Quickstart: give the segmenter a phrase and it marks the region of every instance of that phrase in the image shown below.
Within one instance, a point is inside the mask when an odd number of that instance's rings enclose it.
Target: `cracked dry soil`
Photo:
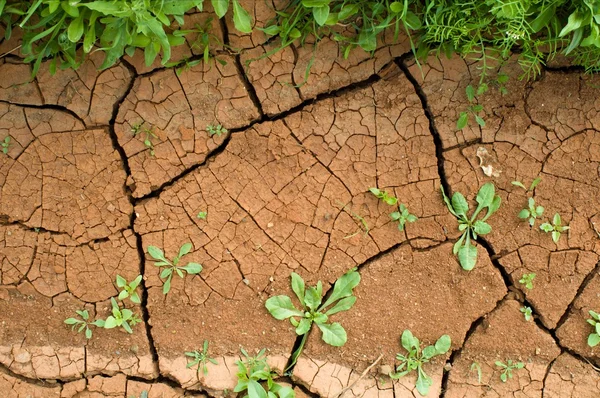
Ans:
[[[600,78],[557,66],[547,69],[535,82],[510,81],[505,97],[497,93],[480,98],[486,113],[486,126],[455,131],[457,115],[469,105],[464,92],[478,66],[458,59],[431,60],[420,69],[411,60],[406,39],[394,45],[382,41],[373,58],[358,51],[343,62],[336,41],[323,39],[307,79],[302,80],[313,49],[293,47],[247,64],[273,47],[259,31],[247,36],[229,32],[233,21],[224,21],[213,33],[243,52],[235,56],[216,49],[224,64],[198,65],[179,74],[157,64],[146,68],[138,54],[102,72],[95,70],[100,61],[92,55],[78,71],[65,70],[51,77],[45,64],[35,81],[26,83],[30,71],[17,54],[0,59],[0,138],[12,136],[8,155],[0,158],[0,397],[137,397],[146,390],[150,397],[199,397],[232,395],[240,346],[251,352],[267,347],[272,367],[282,371],[297,340],[292,325],[272,319],[263,304],[273,294],[290,294],[289,273],[298,271],[310,285],[322,279],[326,290],[345,272],[356,266],[362,277],[354,309],[333,316],[348,330],[348,343],[339,349],[325,345],[313,330],[292,375],[281,380],[292,385],[298,397],[417,397],[414,375],[393,381],[376,368],[361,375],[382,353],[381,365],[393,366],[402,330],[409,329],[427,344],[448,333],[452,340],[451,352],[424,367],[433,380],[430,397],[600,397],[600,352],[585,343],[591,329],[585,321],[589,309],[600,311],[600,115],[597,111]],[[489,219],[494,231],[479,241],[479,262],[472,272],[463,272],[451,250],[459,235],[456,222],[444,206],[438,191],[463,192],[472,203],[480,185],[492,180],[503,200],[499,212]],[[62,323],[79,308],[104,318],[110,311],[110,297],[117,295],[116,274],[131,280],[142,273],[141,305],[126,304],[144,320],[131,333],[97,328],[89,341]],[[159,272],[146,252],[148,245],[160,246],[172,258],[186,241],[195,247],[185,259],[203,264],[202,273],[174,279],[170,293],[164,297]],[[570,227],[557,244],[516,217],[530,195],[551,215],[558,211]],[[420,219],[401,232],[389,218],[390,208],[367,191],[374,185],[392,192]],[[205,339],[219,365],[208,364],[208,376],[187,368],[184,352],[200,348]],[[504,384],[494,361],[519,360],[526,365]],[[154,155],[130,129],[141,123],[153,128]],[[485,147],[499,177],[486,177],[475,154]],[[538,176],[543,180],[531,194],[511,184],[515,179],[527,184]],[[208,136],[205,125],[219,123],[230,131],[223,136]],[[257,2],[252,16],[259,21],[270,19],[270,10]],[[525,289],[518,279],[535,271],[534,290]],[[173,55],[181,59],[196,53],[191,42]],[[530,305],[534,319],[526,322],[519,308]],[[186,16],[190,24],[207,19],[204,13]],[[518,66],[513,60],[502,68],[516,74]],[[357,214],[370,226],[366,234]]]

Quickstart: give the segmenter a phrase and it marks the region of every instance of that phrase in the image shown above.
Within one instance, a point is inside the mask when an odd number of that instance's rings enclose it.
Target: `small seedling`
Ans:
[[[197,216],[198,219],[206,220],[207,216],[207,212],[203,211],[202,211],[198,213]]]
[[[499,92],[500,90],[501,95],[505,95],[508,94],[508,90],[505,86],[509,79],[509,76],[503,73],[499,73],[497,76],[495,83],[498,87]]]
[[[567,226],[562,226],[562,223],[560,215],[557,212],[554,216],[551,224],[547,222],[539,226],[541,230],[547,233],[552,232],[552,240],[556,243],[558,243],[562,232],[566,231],[571,227]]]
[[[513,377],[513,370],[517,369],[521,369],[525,366],[523,362],[514,362],[509,359],[506,364],[500,361],[495,361],[495,365],[503,369],[500,375],[501,382],[506,382],[508,379]]]
[[[476,371],[478,379],[478,383],[481,384],[482,376],[482,370],[480,364],[477,362],[473,362],[470,367],[470,371],[472,372]]]
[[[377,188],[370,188],[369,191],[378,198],[382,200],[389,205],[393,206],[397,204],[398,200],[397,198],[391,195],[390,195],[385,191],[383,191]]]
[[[591,310],[590,309],[589,314],[592,318],[587,320],[588,323],[594,327],[594,332],[590,333],[588,337],[587,343],[590,347],[594,347],[600,343],[600,314],[599,314]]]
[[[161,271],[160,277],[166,280],[163,285],[163,294],[167,294],[170,290],[172,277],[174,272],[178,274],[180,278],[184,278],[184,271],[188,274],[199,274],[203,268],[200,264],[191,262],[184,266],[178,266],[181,257],[189,253],[193,247],[191,243],[186,243],[181,246],[178,255],[171,261],[166,259],[162,250],[155,246],[149,246],[147,250],[151,257],[157,260],[153,265],[160,267],[167,267]]]
[[[89,322],[89,312],[86,310],[76,310],[77,315],[82,318],[81,320],[76,318],[68,318],[63,322],[68,325],[72,325],[71,329],[75,331],[75,328],[79,326],[77,332],[80,333],[85,329],[85,337],[89,340],[92,336],[92,331],[90,328],[91,325],[99,327],[102,327],[102,323],[97,320],[93,322]]]
[[[541,182],[541,177],[537,177],[539,178],[534,179],[529,188],[526,187],[522,182],[518,181],[512,181],[511,184],[522,188],[528,192],[533,191],[537,185]]]
[[[134,332],[131,327],[141,322],[140,318],[130,310],[125,308],[121,309],[114,298],[111,298],[112,310],[112,315],[108,316],[106,320],[96,320],[97,326],[102,327],[106,329],[111,329],[117,327],[121,327],[130,334]]]
[[[519,283],[524,284],[527,289],[529,290],[533,289],[533,281],[537,274],[533,273],[526,274],[528,273],[524,274],[523,274],[522,278],[519,281]]]
[[[492,229],[490,225],[486,223],[488,218],[499,209],[501,202],[501,198],[495,194],[495,188],[493,183],[486,183],[480,189],[476,198],[478,205],[475,211],[469,220],[467,213],[469,210],[469,206],[464,196],[459,192],[454,193],[451,202],[445,193],[443,187],[441,187],[442,196],[445,203],[450,212],[457,218],[459,224],[458,229],[463,232],[460,238],[454,245],[453,253],[458,256],[459,261],[462,268],[468,271],[473,269],[477,261],[477,247],[471,244],[471,239],[476,240],[479,235],[484,235],[490,233]],[[476,218],[483,209],[487,209],[486,214],[481,220]]]
[[[117,286],[122,289],[117,298],[122,301],[129,297],[133,303],[140,304],[141,300],[139,294],[137,293],[137,289],[142,279],[142,275],[138,275],[133,281],[128,283],[125,278],[124,278],[117,274],[116,280]]]
[[[528,219],[530,227],[534,226],[536,218],[541,217],[544,211],[544,207],[535,205],[535,200],[531,196],[528,200],[528,209],[523,209],[518,215],[519,218],[524,219]]]
[[[8,136],[4,138],[4,139],[0,144],[1,148],[2,146],[2,151],[4,155],[8,154],[9,147],[11,139],[10,136]]]
[[[520,313],[521,311],[524,315],[526,321],[530,321],[532,318],[532,310],[531,308],[527,306],[524,306],[520,308]]]
[[[485,122],[483,118],[479,116],[479,113],[483,111],[483,105],[475,103],[476,95],[480,95],[485,93],[488,88],[487,84],[484,83],[480,84],[476,94],[473,85],[468,85],[465,90],[466,92],[467,98],[470,104],[467,109],[467,111],[460,112],[456,127],[458,130],[462,130],[468,125],[469,115],[472,115],[477,123],[481,127],[485,127]]]
[[[294,390],[290,387],[285,387],[273,381],[273,373],[266,360],[265,349],[261,350],[255,357],[251,357],[242,347],[241,351],[245,358],[242,360],[235,361],[238,368],[237,376],[238,382],[233,391],[237,393],[248,391],[242,395],[251,398],[295,398]]]
[[[318,281],[316,287],[305,288],[305,281],[296,273],[291,273],[291,286],[301,305],[301,310],[296,309],[290,298],[284,295],[275,296],[270,298],[266,301],[265,306],[274,318],[281,320],[289,319],[291,323],[296,329],[296,333],[303,336],[300,345],[292,355],[291,367],[300,355],[312,324],[315,323],[322,333],[322,338],[325,343],[338,347],[343,346],[347,340],[346,330],[338,322],[328,323],[330,315],[343,311],[347,311],[357,302],[352,290],[359,284],[361,278],[356,269],[352,269],[336,281],[331,296],[322,304],[323,295],[322,288],[322,282]]]
[[[369,226],[367,222],[363,217],[358,214],[348,210],[348,213],[355,219],[360,222],[362,230],[364,231],[364,236],[367,236],[369,233]],[[360,233],[360,231],[356,231],[356,232],[348,235],[343,238],[344,239],[348,239],[353,237]],[[341,210],[345,210],[348,205],[348,204],[344,205],[341,201],[336,202],[341,206],[343,206]]]
[[[416,387],[418,392],[423,396],[427,395],[432,384],[432,379],[422,370],[422,365],[429,362],[433,357],[447,353],[451,346],[451,340],[448,335],[444,335],[439,338],[434,345],[427,346],[421,351],[420,342],[409,330],[404,330],[401,339],[402,347],[409,353],[405,355],[398,353],[396,359],[401,362],[396,368],[396,372],[389,375],[392,379],[398,379],[415,370],[417,371],[417,378]]]
[[[139,398],[148,398],[148,392],[145,390],[143,390],[140,394]],[[134,396],[133,396],[129,396],[129,398],[138,398]]]
[[[215,135],[216,135],[220,138],[222,134],[225,134],[229,131],[220,124],[215,125],[211,125],[213,124],[207,126],[206,131],[207,131],[209,136],[211,137]]]
[[[393,220],[398,222],[398,229],[403,232],[406,222],[415,222],[418,218],[414,215],[409,213],[408,208],[403,204],[399,204],[399,211],[394,212],[389,215]]]
[[[207,361],[216,365],[219,363],[215,359],[208,357],[208,341],[205,339],[202,352],[197,351],[189,352],[185,352],[185,356],[190,357],[192,361],[187,364],[186,368],[190,368],[197,365],[197,371],[199,374],[201,367],[204,375],[208,375]]]
[[[132,125],[131,131],[135,137],[140,134],[143,136],[143,142],[146,147],[150,150],[150,155],[155,156],[154,146],[151,140],[153,138],[157,138],[157,135],[150,128],[144,127],[142,123]]]

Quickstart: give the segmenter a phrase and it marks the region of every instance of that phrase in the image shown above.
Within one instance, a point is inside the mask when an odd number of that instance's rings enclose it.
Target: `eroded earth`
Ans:
[[[419,397],[414,373],[394,381],[389,376],[405,328],[429,345],[446,333],[452,338],[451,351],[424,366],[432,380],[431,397],[600,397],[600,351],[587,345],[589,310],[600,311],[600,116],[598,106],[600,79],[570,68],[548,67],[533,81],[509,80],[504,96],[496,85],[478,98],[486,124],[480,128],[472,118],[465,129],[456,132],[456,120],[470,105],[465,92],[480,66],[457,59],[430,59],[420,66],[411,61],[409,41],[384,38],[372,56],[357,50],[344,60],[340,43],[325,37],[316,48],[291,46],[279,52],[263,33],[238,34],[229,19],[210,28],[225,45],[213,50],[220,61],[188,67],[145,66],[139,53],[104,71],[96,71],[101,60],[94,54],[77,71],[63,70],[52,76],[45,64],[32,82],[18,52],[0,59],[0,140],[11,137],[7,155],[0,155],[0,394],[4,397],[140,397],[233,397],[240,347],[253,354],[266,347],[271,367],[281,375],[299,341],[290,322],[274,320],[263,305],[270,296],[291,293],[289,274],[296,271],[310,286],[322,280],[325,292],[346,272],[356,267],[361,276],[353,309],[331,316],[349,333],[346,345],[338,349],[324,344],[315,327],[291,374],[279,378],[301,397]],[[460,235],[455,218],[446,209],[439,190],[463,193],[474,208],[477,191],[485,182],[494,182],[503,205],[489,220],[493,232],[479,238],[477,267],[468,273],[461,268],[451,249]],[[129,281],[141,274],[140,303],[123,302],[140,320],[131,334],[119,329],[93,328],[90,340],[63,322],[84,309],[93,320],[111,315],[111,298],[118,295],[117,274]],[[180,261],[201,263],[204,269],[197,275],[174,274],[168,295],[163,295],[164,278],[147,248],[159,246],[171,260],[188,241],[193,247]],[[369,193],[376,186],[398,197],[418,219],[401,231],[388,215],[396,209]],[[200,349],[206,339],[217,364],[208,363],[208,374],[189,367],[184,352]],[[557,213],[569,228],[556,243],[537,227]],[[530,197],[546,209],[534,228],[516,216]],[[176,60],[202,55],[192,37],[173,55]],[[504,383],[496,361],[523,363]],[[274,11],[256,2],[252,19],[266,22]],[[518,63],[513,59],[491,73],[519,74]],[[186,25],[207,22],[207,13],[186,15]],[[536,273],[531,290],[518,281],[527,273]],[[517,186],[515,180],[528,187],[536,177],[542,180],[532,191]],[[228,129],[222,134],[209,134],[208,124]],[[531,307],[531,319],[526,319],[521,309]],[[15,43],[0,43],[2,50]]]

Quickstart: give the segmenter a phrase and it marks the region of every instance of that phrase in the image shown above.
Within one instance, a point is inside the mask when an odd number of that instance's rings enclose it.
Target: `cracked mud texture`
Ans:
[[[456,119],[469,105],[465,93],[480,64],[432,58],[421,69],[403,55],[411,49],[403,37],[397,44],[384,37],[373,59],[357,49],[344,61],[339,43],[325,37],[316,49],[292,47],[257,60],[278,45],[257,30],[251,35],[237,33],[230,16],[210,29],[222,42],[243,51],[235,57],[218,45],[210,51],[226,65],[215,62],[178,71],[155,62],[147,68],[140,51],[102,72],[95,70],[102,58],[93,54],[78,71],[66,70],[50,76],[45,63],[36,79],[28,84],[31,66],[19,64],[19,51],[0,60],[0,141],[10,134],[9,156],[0,156],[0,394],[9,397],[93,398],[138,396],[146,390],[150,397],[198,397],[231,395],[241,346],[251,353],[267,347],[271,366],[281,375],[297,337],[289,322],[274,320],[263,307],[269,295],[292,294],[288,274],[298,271],[310,286],[322,279],[326,291],[341,274],[357,266],[363,281],[354,291],[359,300],[351,310],[331,317],[346,328],[349,342],[340,349],[323,344],[319,330],[313,330],[290,379],[298,397],[418,397],[414,373],[394,382],[384,373],[393,366],[403,329],[409,329],[426,345],[445,333],[452,337],[452,351],[424,366],[433,381],[429,397],[596,397],[600,388],[598,349],[586,346],[588,310],[599,311],[600,143],[596,105],[598,77],[548,69],[530,84],[512,78],[503,97],[493,85],[488,94],[476,98],[484,107],[486,126],[455,131]],[[477,268],[464,273],[451,251],[460,231],[440,199],[440,185],[465,194],[472,205],[479,186],[493,180],[502,199],[501,209],[489,220],[494,230],[481,241]],[[90,341],[62,323],[79,309],[87,309],[93,319],[109,316],[117,273],[130,281],[143,270],[142,305],[124,304],[145,320],[134,327],[134,334],[96,328]],[[204,268],[200,275],[174,276],[170,293],[164,297],[159,269],[146,252],[149,245],[160,246],[171,259],[186,241],[195,247],[180,263],[199,262]],[[388,215],[394,210],[367,191],[376,186],[396,195],[420,219],[401,232]],[[184,352],[200,349],[205,338],[218,365],[209,364],[209,375],[188,367]],[[537,228],[557,211],[571,228],[555,243]],[[516,217],[531,196],[547,210],[533,229]],[[280,1],[261,1],[246,5],[259,26],[271,18]],[[521,360],[527,365],[502,384],[495,360]],[[173,56],[173,61],[202,55],[191,34]],[[488,151],[482,162],[500,172],[498,177],[486,177],[476,154],[481,147]],[[185,27],[206,23],[208,12],[186,14]],[[540,175],[543,180],[532,193],[510,184],[517,179],[527,185]],[[220,124],[233,132],[209,138],[205,126]],[[531,291],[517,281],[528,272],[537,274]],[[517,75],[518,65],[513,59],[499,71]],[[18,45],[17,37],[0,44],[0,54]],[[531,305],[534,319],[527,323],[519,308]],[[473,361],[481,366],[482,380],[470,369]],[[361,375],[383,353],[378,366]],[[143,143],[150,138],[155,154]],[[143,133],[132,134],[137,124]]]

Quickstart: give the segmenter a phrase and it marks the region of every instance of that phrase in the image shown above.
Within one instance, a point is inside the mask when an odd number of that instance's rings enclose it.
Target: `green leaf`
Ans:
[[[251,33],[252,29],[252,21],[247,11],[239,4],[238,0],[233,0],[233,18],[236,29],[243,33]]]
[[[125,287],[127,284],[127,283],[126,279],[121,276],[117,274],[116,278],[116,282],[118,287],[121,288]]]
[[[64,320],[64,323],[68,325],[73,325],[81,322],[81,321],[74,318],[69,318]]]
[[[404,19],[404,23],[409,29],[416,30],[420,29],[422,25],[422,23],[418,16],[414,13],[412,11],[408,11]]]
[[[166,260],[164,256],[164,255],[163,251],[159,248],[155,246],[148,246],[147,250],[151,257],[158,260]]]
[[[404,330],[401,336],[401,344],[402,346],[405,350],[410,352],[413,347],[415,347],[415,339],[416,341],[416,346],[417,348],[419,344],[418,339],[415,338],[410,330],[406,329],[407,330]]]
[[[331,0],[302,0],[302,5],[305,7],[309,8],[316,7],[320,7],[329,4]]]
[[[180,268],[186,270],[187,273],[190,274],[197,274],[201,272],[203,268],[201,264],[191,262],[186,265],[187,266],[179,267]]]
[[[537,186],[541,181],[542,180],[541,177],[537,177],[539,178],[534,179],[529,189],[531,191],[537,187]]]
[[[265,390],[257,381],[250,379],[248,382],[248,387],[247,385],[249,398],[268,398]]]
[[[558,243],[560,236],[560,232],[556,231],[552,231],[552,240],[556,243]]]
[[[480,127],[485,127],[486,124],[484,119],[478,115],[474,115],[477,123]]]
[[[492,230],[491,226],[485,222],[481,220],[477,220],[474,224],[474,230],[476,234],[480,235],[484,235],[490,233]]]
[[[359,7],[358,4],[344,4],[341,9],[338,15],[339,20],[344,20],[354,15],[359,11]]]
[[[110,329],[118,326],[117,323],[116,319],[112,316],[109,316],[105,321],[104,326],[102,326],[106,329]]]
[[[404,9],[404,7],[402,3],[398,1],[395,1],[391,3],[389,7],[392,12],[397,14],[402,12]]]
[[[328,316],[325,314],[318,312],[313,315],[313,321],[318,324],[322,324],[327,322],[328,320]]]
[[[431,345],[426,347],[423,349],[422,354],[424,359],[429,359],[436,355],[437,353],[437,352],[434,346]]]
[[[456,215],[463,215],[466,219],[466,212],[469,210],[469,206],[465,198],[460,192],[456,192],[452,197],[452,207],[456,213]]]
[[[519,212],[518,217],[522,219],[526,219],[529,218],[530,214],[529,210],[525,209],[524,209]]]
[[[325,25],[326,22],[330,12],[330,9],[328,5],[322,5],[324,6],[317,7],[313,7],[312,10],[313,16],[318,25],[321,26]]]
[[[522,188],[526,190],[528,189],[519,181],[512,181],[511,184]]]
[[[85,335],[85,336],[87,339],[91,339],[92,335],[92,330],[88,328],[86,328]]]
[[[329,316],[342,311],[346,311],[352,308],[356,301],[356,297],[352,296],[341,299],[335,305],[328,310],[325,314]]]
[[[589,15],[577,9],[576,11],[569,15],[567,25],[563,28],[559,34],[559,37],[562,37],[588,23]]]
[[[173,268],[164,268],[160,275],[160,278],[166,278],[170,276],[173,272]]]
[[[228,9],[229,5],[229,0],[211,0],[211,3],[214,9],[214,10],[218,17],[220,19],[224,17]]]
[[[130,288],[132,289],[136,289],[139,285],[142,279],[142,275],[138,275],[129,285]]]
[[[311,320],[306,318],[302,318],[296,328],[296,334],[299,335],[303,335],[309,331],[312,324]]]
[[[342,346],[346,343],[347,339],[346,331],[338,322],[330,324],[316,324],[322,332],[322,338],[324,342],[330,345],[338,347]]]
[[[129,295],[129,293],[125,290],[124,290],[120,292],[118,296],[118,299],[122,301],[122,300],[126,299]]]
[[[456,217],[458,217],[456,212],[454,210],[450,201],[450,200],[445,193],[443,186],[440,186],[441,191],[444,202],[451,213],[452,214]]]
[[[465,128],[467,126],[468,120],[468,113],[466,112],[461,112],[457,121],[456,128],[457,130],[461,130]]]
[[[552,221],[555,226],[560,226],[561,224],[561,218],[559,214],[557,213],[556,212],[553,218],[553,221]]]
[[[468,85],[465,90],[467,98],[469,102],[473,102],[473,101],[475,97],[475,90],[473,86],[472,85]]]
[[[170,275],[164,283],[163,286],[163,294],[167,295],[170,290],[171,286],[171,281],[172,275]]]
[[[339,278],[335,283],[333,291],[331,295],[325,303],[320,308],[325,308],[332,304],[336,301],[342,298],[346,297],[351,296],[353,290],[360,282],[361,276],[354,268]]]
[[[485,183],[480,189],[477,195],[476,200],[478,204],[482,207],[487,207],[491,206],[494,199],[495,193],[495,188],[493,183]]]
[[[83,34],[84,30],[83,20],[83,16],[79,16],[79,17],[71,21],[68,28],[68,38],[71,42],[76,43],[79,41]]]
[[[468,271],[472,270],[475,266],[477,261],[477,247],[473,245],[468,242],[463,246],[458,249],[458,254],[459,262],[461,266],[464,270]]]
[[[305,284],[303,279],[297,273],[293,272],[292,272],[291,277],[291,283],[292,289],[302,304],[303,302],[304,304],[305,288]]]
[[[318,288],[312,287],[310,287],[306,290],[305,295],[305,299],[304,304],[309,308],[312,310],[316,310],[319,305],[321,304],[322,298]]]
[[[105,15],[119,15],[121,11],[126,11],[122,8],[123,4],[122,2],[118,3],[105,1],[94,1],[89,3],[81,3],[80,6],[86,7],[92,10],[97,11]]]
[[[187,254],[192,250],[193,246],[192,244],[188,242],[181,246],[178,256],[180,258]]]
[[[544,223],[540,225],[540,229],[545,232],[547,233],[553,231],[554,229],[554,228],[551,224],[547,223]]]
[[[293,316],[303,317],[304,313],[296,309],[292,303],[290,298],[284,295],[280,295],[269,298],[270,299],[266,300],[265,305],[267,309],[271,314],[275,318],[279,320],[283,320]]]
[[[449,350],[451,346],[451,340],[449,335],[443,335],[436,341],[435,346],[435,348],[437,352],[438,356],[440,354],[444,354],[449,351]]]
[[[432,385],[432,381],[423,371],[419,371],[418,378],[416,384],[417,391],[423,396],[424,396],[428,395],[430,386]]]
[[[367,30],[368,29],[364,29],[360,31],[358,39],[358,45],[366,52],[371,52],[376,50],[377,46],[377,36],[375,32]]]

